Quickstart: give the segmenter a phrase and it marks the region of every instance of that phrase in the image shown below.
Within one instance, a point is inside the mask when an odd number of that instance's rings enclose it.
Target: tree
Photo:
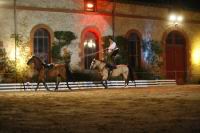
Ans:
[[[58,41],[59,42],[55,41],[53,44],[52,49],[52,57],[55,59],[63,59],[63,57],[61,57],[60,52],[62,47],[63,47],[70,44],[72,40],[76,39],[76,37],[74,33],[70,31],[56,31],[54,32],[55,36],[55,37]]]

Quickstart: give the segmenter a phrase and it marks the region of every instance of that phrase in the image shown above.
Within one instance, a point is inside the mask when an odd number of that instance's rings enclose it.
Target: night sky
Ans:
[[[168,6],[166,7],[178,8],[183,9],[196,11],[200,12],[200,0],[114,0],[118,2],[129,3],[136,3],[140,4],[155,5]]]

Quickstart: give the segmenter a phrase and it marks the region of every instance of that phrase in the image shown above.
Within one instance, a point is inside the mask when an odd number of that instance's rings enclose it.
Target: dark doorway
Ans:
[[[169,33],[166,39],[166,75],[168,79],[176,79],[177,83],[179,84],[183,84],[185,82],[186,78],[186,40],[182,34],[180,32],[176,31],[173,31]]]
[[[132,33],[129,34],[128,39],[128,62],[130,66],[132,66],[136,71],[139,67],[140,68],[141,52],[140,53],[141,48],[140,44],[141,42],[139,37],[137,33],[132,32]]]

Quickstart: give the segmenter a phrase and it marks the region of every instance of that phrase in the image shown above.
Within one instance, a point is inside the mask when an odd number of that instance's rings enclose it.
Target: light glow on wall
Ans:
[[[182,22],[183,20],[183,16],[174,14],[172,14],[169,16],[169,20],[173,22]]]
[[[16,49],[16,52],[14,48],[13,48],[10,53],[9,58],[10,60],[14,61],[15,59],[15,51],[16,53],[16,57],[19,57],[20,56],[19,52],[19,48]]]
[[[169,16],[169,20],[171,21],[175,21],[176,19],[176,15],[172,14]]]
[[[18,72],[22,72],[27,66],[27,61],[29,57],[30,56],[28,56],[30,52],[30,48],[28,47],[17,47],[16,50],[16,52],[14,48],[12,49],[10,55],[9,54],[9,58],[11,61],[15,61],[16,58],[16,68],[16,69]],[[15,51],[16,53],[16,57],[15,56]]]
[[[85,4],[85,10],[87,11],[94,12],[95,10],[95,6],[94,2],[90,1],[86,3]]]
[[[84,43],[84,47],[95,48],[96,46],[96,45],[94,41],[90,39],[91,40],[86,40]]]
[[[184,18],[183,17],[182,15],[176,14],[170,14],[169,17],[169,21],[176,26],[182,22]]]
[[[93,8],[94,7],[93,3],[87,3],[87,8]]]
[[[193,49],[192,54],[192,64],[196,65],[200,65],[200,47],[197,47]]]

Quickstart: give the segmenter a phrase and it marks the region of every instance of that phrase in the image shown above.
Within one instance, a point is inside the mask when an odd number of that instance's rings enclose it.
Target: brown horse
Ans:
[[[71,91],[70,85],[69,87],[67,73],[69,72],[68,67],[68,65],[66,64],[53,64],[52,63],[51,68],[47,66],[49,65],[44,63],[38,58],[39,57],[33,56],[28,60],[27,65],[29,65],[34,64],[34,68],[38,73],[37,86],[35,90],[37,91],[37,90],[39,86],[40,82],[42,82],[46,89],[49,90],[49,89],[46,83],[47,78],[56,78],[56,85],[55,90],[58,90],[58,87],[60,82],[58,81],[57,80],[58,77],[61,77],[62,80],[66,81],[67,86]]]
[[[129,65],[117,65],[115,70],[114,68],[112,72],[110,75],[111,77],[115,77],[122,76],[125,81],[124,87],[126,87],[127,84],[128,86],[129,80],[129,76],[133,81],[134,79],[133,70],[129,67],[127,66]],[[109,75],[109,68],[107,66],[106,62],[94,59],[93,59],[92,63],[91,61],[90,69],[96,69],[101,73],[102,79],[102,83],[104,87],[107,88],[107,82]],[[103,83],[105,81],[106,84]]]

